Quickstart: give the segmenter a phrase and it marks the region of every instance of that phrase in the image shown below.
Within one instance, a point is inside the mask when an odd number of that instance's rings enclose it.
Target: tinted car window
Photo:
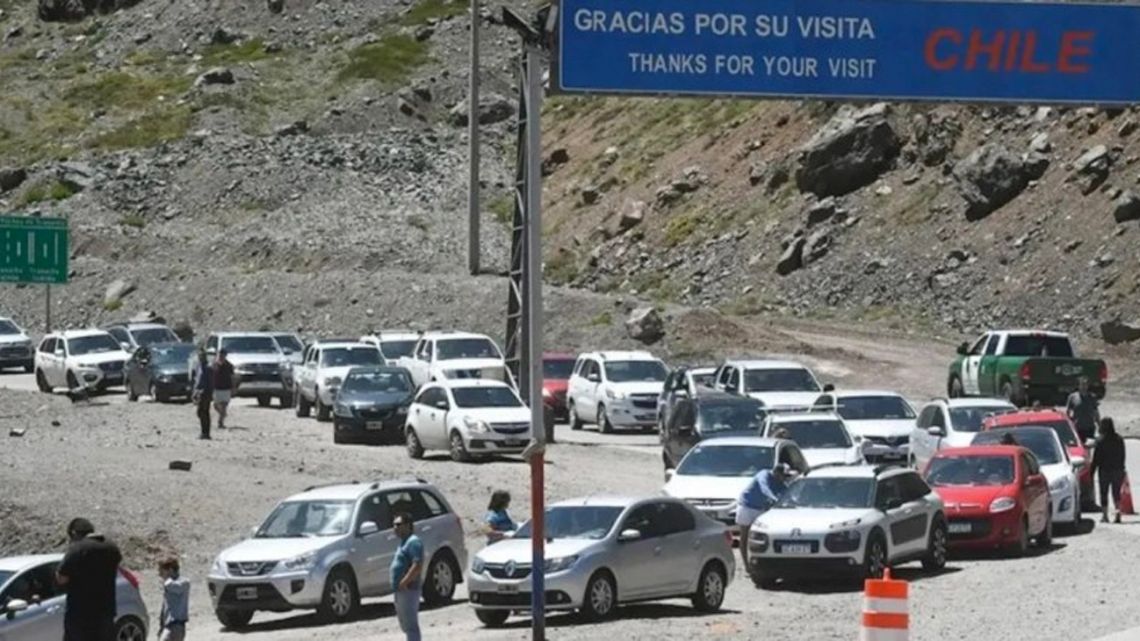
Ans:
[[[663,382],[667,374],[666,370],[662,363],[655,361],[607,361],[605,365],[606,380],[613,382],[633,382],[637,381],[654,382]]]
[[[884,510],[891,501],[902,501],[902,490],[895,478],[880,480],[877,485],[876,496],[876,507]]]
[[[9,335],[21,333],[18,327],[8,320],[0,320],[0,335]],[[2,584],[2,579],[0,579],[0,584]]]
[[[543,362],[543,375],[545,379],[560,380],[565,380],[569,378],[572,372],[574,361],[566,359],[545,359]]]
[[[849,435],[841,423],[834,420],[810,420],[808,421],[794,421],[774,423],[772,433],[782,429],[788,432],[788,437],[803,449],[847,448],[852,445]]]
[[[411,392],[412,385],[406,372],[402,370],[396,371],[390,370],[370,371],[366,370],[360,371],[351,369],[344,382],[342,389],[346,391],[361,392]]]
[[[391,514],[394,516],[401,513],[409,513],[415,521],[425,520],[435,516],[425,501],[421,492],[416,490],[405,490],[403,491],[389,491],[385,495]]]
[[[464,408],[495,407],[521,407],[522,403],[511,389],[504,387],[472,387],[468,388],[455,388],[451,390],[457,406]]]
[[[926,481],[934,486],[999,486],[1011,484],[1014,479],[1014,459],[1010,456],[954,455],[944,455],[933,458],[926,472]]]
[[[904,399],[894,396],[861,396],[859,397],[845,397],[839,400],[837,411],[839,415],[846,420],[902,420],[915,418],[915,414]]]
[[[389,359],[397,359],[402,357],[411,356],[416,342],[415,340],[392,340],[390,341],[381,341],[380,345],[380,349],[384,356]]]
[[[699,420],[702,433],[710,433],[733,431],[744,431],[759,432],[765,416],[762,404],[749,402],[738,403],[734,402],[706,402],[699,405]]]
[[[745,391],[750,392],[819,392],[820,388],[810,373],[804,368],[789,368],[787,369],[754,369],[745,371]]]
[[[904,501],[910,502],[921,499],[930,493],[930,489],[922,479],[916,473],[908,473],[897,477],[900,485]]]
[[[775,453],[773,447],[744,445],[704,446],[698,445],[689,451],[676,471],[676,475],[687,476],[752,477],[763,469],[771,469],[774,463]]]
[[[130,331],[136,343],[141,346],[148,346],[159,343],[164,343],[177,342],[179,339],[171,330],[164,328],[150,328]]]
[[[321,356],[321,366],[326,367],[339,367],[377,365],[383,364],[379,350],[370,346],[360,347],[328,348],[323,350]]]
[[[391,528],[393,519],[392,515],[389,510],[389,505],[383,494],[375,494],[366,498],[361,504],[357,524],[358,528],[361,523],[370,521],[376,523],[380,530],[386,530]]]
[[[973,440],[973,444],[999,444],[1007,434],[1013,437],[1016,444],[1030,450],[1042,465],[1059,463],[1065,460],[1064,452],[1060,448],[1052,431],[1046,428],[1036,429],[1015,428],[1013,429],[1002,429],[983,432],[975,436]]]
[[[664,503],[649,503],[636,508],[623,520],[622,530],[634,529],[640,531],[642,539],[664,536],[668,530],[664,517]]]
[[[1040,336],[1008,336],[1004,353],[1008,356],[1069,358],[1074,357],[1070,341],[1064,337]]]
[[[673,503],[665,503],[661,512],[662,526],[665,534],[671,534],[695,530],[695,519],[689,509],[682,505]]]
[[[438,360],[445,360],[475,358],[501,358],[496,346],[489,340],[484,338],[466,338],[464,339],[454,339],[438,340]]]
[[[624,509],[616,506],[557,506],[545,511],[545,535],[552,540],[565,539],[582,539],[599,540],[605,538]],[[516,531],[515,538],[530,538],[531,522],[527,521]]]
[[[777,504],[778,508],[812,507],[823,508],[864,508],[870,506],[875,487],[874,480],[869,478],[817,477],[808,476],[793,482]]]
[[[83,355],[105,353],[121,351],[122,347],[113,337],[108,334],[101,334],[74,338],[68,340],[68,352],[72,355]]]

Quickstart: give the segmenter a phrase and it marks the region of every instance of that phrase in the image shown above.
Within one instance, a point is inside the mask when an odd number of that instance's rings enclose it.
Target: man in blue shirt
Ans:
[[[395,597],[395,606],[398,622],[408,641],[422,641],[418,621],[418,610],[422,591],[421,576],[423,561],[423,546],[421,541],[413,532],[413,520],[410,514],[398,513],[393,520],[394,529],[401,542],[394,556],[390,568],[390,575]]]
[[[754,476],[737,500],[736,523],[739,528],[740,546],[741,556],[746,570],[750,572],[748,557],[748,538],[751,525],[758,517],[769,509],[777,502],[787,489],[787,482],[793,472],[788,464],[780,463],[770,470],[762,470]]]

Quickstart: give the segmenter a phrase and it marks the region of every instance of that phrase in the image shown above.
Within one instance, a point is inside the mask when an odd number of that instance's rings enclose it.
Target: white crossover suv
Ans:
[[[909,463],[922,473],[935,453],[943,449],[969,446],[973,439],[982,429],[984,419],[990,415],[1003,413],[1017,409],[1005,399],[975,398],[957,398],[953,399],[934,399],[924,406],[919,414],[909,442]]]
[[[656,428],[658,417],[658,400],[664,390],[664,382],[668,373],[663,361],[644,351],[605,351],[580,354],[568,383],[568,410],[572,429],[579,430],[587,423],[598,425],[601,432],[610,434],[615,428],[632,428],[651,430]]]
[[[35,356],[35,378],[40,391],[50,393],[55,387],[65,387],[70,390],[85,389],[105,389],[112,385],[122,385],[124,380],[124,365],[131,356],[108,332],[96,329],[54,332],[44,337],[39,346]]]
[[[406,368],[411,374],[413,381],[418,387],[431,382],[449,379],[484,379],[495,380],[514,385],[514,380],[506,366],[501,350],[490,338],[484,335],[460,332],[431,332],[420,336],[411,355],[398,358],[395,365]]]
[[[450,602],[467,562],[461,520],[437,488],[421,480],[417,480],[338,484],[312,487],[279,503],[260,526],[254,528],[250,538],[219,553],[206,577],[209,595],[218,620],[228,629],[244,628],[258,611],[282,612],[300,609],[314,609],[326,620],[342,621],[351,619],[358,609],[361,598],[392,594],[388,569],[400,543],[391,525],[396,514],[405,513],[412,515],[416,535],[423,541],[425,565],[422,599],[431,606]]]
[[[28,373],[34,372],[34,354],[35,350],[31,338],[27,335],[26,331],[17,325],[12,319],[0,317],[0,370],[12,367],[21,367]]]
[[[513,388],[499,381],[473,379],[469,380],[447,380],[428,384],[422,388],[409,408],[405,429],[405,442],[410,457],[414,459],[422,458],[425,450],[447,450],[456,462],[466,462],[475,457],[522,453],[531,439],[530,409],[525,406]]]
[[[915,425],[916,413],[906,399],[896,392],[863,390],[843,390],[829,392],[822,395],[815,401],[815,410],[834,412],[841,418],[852,435],[861,437],[865,442],[863,450],[867,462],[906,462],[909,456],[909,442]]]
[[[941,569],[946,563],[948,532],[943,502],[916,472],[908,468],[852,467],[836,466],[813,471],[792,483],[776,506],[756,519],[749,531],[749,558],[754,584],[765,589],[773,587],[779,579],[814,578],[879,578],[886,567],[917,560],[928,570]]]

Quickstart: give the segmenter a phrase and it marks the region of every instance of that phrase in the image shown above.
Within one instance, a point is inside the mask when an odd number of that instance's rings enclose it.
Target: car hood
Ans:
[[[746,395],[760,401],[769,409],[778,408],[807,408],[813,405],[816,400],[820,396],[821,392],[750,392]]]
[[[630,381],[632,382],[609,383],[610,388],[616,392],[620,392],[626,394],[640,395],[647,394],[659,395],[663,392],[664,386],[664,382],[644,381]]]
[[[749,484],[751,477],[730,477],[676,475],[664,486],[663,490],[667,495],[683,499],[730,499],[735,500]]]
[[[31,342],[30,338],[25,334],[6,334],[4,335],[0,335],[0,345],[8,346],[15,344],[30,344]]]
[[[496,367],[503,367],[504,363],[503,359],[493,358],[466,358],[462,359],[438,360],[434,363],[434,368],[440,370],[467,369],[478,369]]]
[[[809,466],[813,468],[823,465],[834,464],[856,464],[862,460],[861,451],[859,447],[852,447],[848,448],[821,448],[805,449],[801,450]]]
[[[124,362],[129,359],[129,355],[125,351],[121,351],[106,352],[102,353],[72,356],[71,358],[77,363],[85,365],[96,365],[104,363],[119,362]]]
[[[833,525],[862,519],[863,524],[874,519],[881,517],[881,513],[871,508],[796,508],[784,509],[776,508],[765,512],[756,523],[764,525],[767,531],[778,533],[788,533],[797,528],[806,534],[828,533]]]
[[[976,432],[953,432],[941,439],[941,449],[964,447],[970,446],[977,434]]]
[[[157,366],[151,368],[152,375],[167,375],[186,374],[190,372],[190,368],[188,364],[185,363],[181,364],[168,364]]]
[[[278,538],[248,539],[222,551],[219,557],[222,562],[258,562],[287,560],[321,548],[333,541],[335,537],[314,537],[312,538]]]
[[[322,367],[320,370],[319,377],[322,381],[329,378],[339,378],[342,382],[353,366],[344,366],[342,367]]]
[[[988,511],[991,502],[1000,496],[1011,496],[1015,494],[1013,486],[1005,485],[997,486],[934,486],[933,489],[944,502],[945,508],[950,515],[959,511],[974,511],[979,510]]]
[[[518,539],[511,538],[489,545],[478,552],[477,557],[484,562],[498,564],[512,561],[520,565],[530,565],[532,560],[532,546],[530,538]],[[558,539],[545,542],[544,551],[546,559],[553,559],[580,554],[586,550],[598,544],[599,540],[585,539]]]
[[[881,437],[899,437],[904,436],[909,437],[916,424],[914,419],[874,419],[870,420],[844,420],[850,433],[854,435]]]
[[[247,354],[237,353],[227,353],[226,358],[236,369],[244,365],[257,364],[268,364],[281,365],[283,358],[280,354],[258,353],[251,353]]]
[[[412,397],[412,392],[346,392],[342,390],[338,397],[337,401],[350,405],[385,406],[396,406],[408,403]]]
[[[524,407],[479,408],[460,408],[461,414],[474,420],[490,422],[524,422],[529,423],[531,416],[530,408]]]

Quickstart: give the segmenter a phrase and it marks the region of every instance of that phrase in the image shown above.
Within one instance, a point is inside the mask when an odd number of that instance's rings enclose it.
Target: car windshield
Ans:
[[[0,570],[0,586],[3,586],[11,577],[16,574],[13,572]]]
[[[94,335],[67,339],[67,347],[70,355],[74,356],[83,355],[113,352],[122,350],[122,346],[109,334]]]
[[[314,500],[312,501],[291,501],[280,504],[269,516],[256,533],[255,538],[306,538],[343,535],[349,531],[354,503],[350,501]]]
[[[777,504],[776,508],[870,508],[873,504],[875,482],[873,478],[815,477],[808,476],[793,482]]]
[[[486,387],[465,387],[453,388],[452,392],[457,406],[463,408],[521,407],[522,403],[514,392],[506,387],[490,386]]]
[[[1009,335],[1007,339],[1004,353],[1007,356],[1074,358],[1071,342],[1067,337],[1059,336],[1033,335]]]
[[[487,338],[465,338],[463,339],[454,339],[438,340],[436,344],[436,360],[442,360],[485,358],[502,358],[496,346]]]
[[[350,371],[341,388],[342,393],[348,392],[403,393],[412,391],[412,385],[406,373],[402,371],[382,370],[378,371]]]
[[[803,368],[784,368],[782,369],[756,369],[746,370],[744,376],[745,392],[815,392],[820,391],[820,387],[809,371]]]
[[[932,459],[927,470],[926,479],[931,486],[1003,486],[1013,483],[1015,472],[1013,456],[997,455],[943,455]]]
[[[0,320],[0,335],[20,334],[21,332],[17,326],[11,322],[6,320]]]
[[[359,347],[327,348],[321,350],[321,367],[343,367],[373,365],[383,365],[382,359],[379,350],[366,344]]]
[[[605,538],[624,508],[613,506],[562,506],[548,509],[544,514],[545,535],[549,539],[584,539],[599,540]],[[517,530],[514,538],[527,539],[531,534],[531,523],[528,521]]]
[[[667,375],[666,367],[659,361],[646,361],[607,361],[604,366],[607,381],[618,383],[629,382],[664,382]]]
[[[1008,435],[1012,436],[1015,444],[1029,449],[1036,457],[1041,465],[1059,464],[1065,460],[1064,454],[1059,447],[1055,435],[1048,428],[1028,430],[1024,428],[1015,428],[1011,429],[1000,429],[981,432],[973,438],[973,444],[1002,444],[1002,439]]]
[[[575,361],[571,359],[544,359],[543,364],[543,375],[545,379],[558,380],[568,380],[572,373]]]
[[[844,420],[899,420],[914,419],[915,415],[908,403],[902,397],[892,396],[862,396],[860,397],[843,397],[838,400],[837,412]]]
[[[411,356],[416,342],[415,340],[382,340],[380,344],[380,349],[386,359],[396,359],[407,356]]]
[[[843,425],[839,421],[822,419],[801,421],[780,422],[773,426],[771,433],[773,434],[781,430],[786,430],[789,438],[795,442],[803,449],[849,448],[852,444],[849,435]]]
[[[277,345],[273,338],[266,336],[236,336],[223,338],[221,342],[221,348],[232,354],[265,353],[274,353],[279,352]]]
[[[186,365],[196,351],[194,344],[188,344],[164,345],[149,348],[151,356],[152,363],[156,365]]]
[[[987,407],[962,407],[950,408],[949,412],[952,424],[955,431],[964,432],[980,432],[985,418],[990,415],[1004,411],[1004,408],[989,406]]]
[[[287,349],[294,353],[298,353],[304,351],[304,345],[296,336],[289,334],[276,334],[272,336],[273,340],[277,343],[280,349],[285,350]]]
[[[180,339],[170,329],[163,327],[159,328],[152,328],[131,330],[130,333],[137,345],[142,346],[148,346],[159,343],[176,342]]]
[[[701,374],[692,374],[692,379],[695,385],[699,386],[710,387],[714,386],[715,375],[715,371]]]
[[[757,432],[761,429],[765,414],[762,403],[746,401],[744,402],[721,402],[703,403],[699,405],[698,414],[698,420],[702,433],[709,433],[733,431],[746,431]]]
[[[774,464],[774,447],[760,445],[706,446],[697,445],[685,456],[675,472],[679,476],[751,477],[765,469],[771,469]]]

